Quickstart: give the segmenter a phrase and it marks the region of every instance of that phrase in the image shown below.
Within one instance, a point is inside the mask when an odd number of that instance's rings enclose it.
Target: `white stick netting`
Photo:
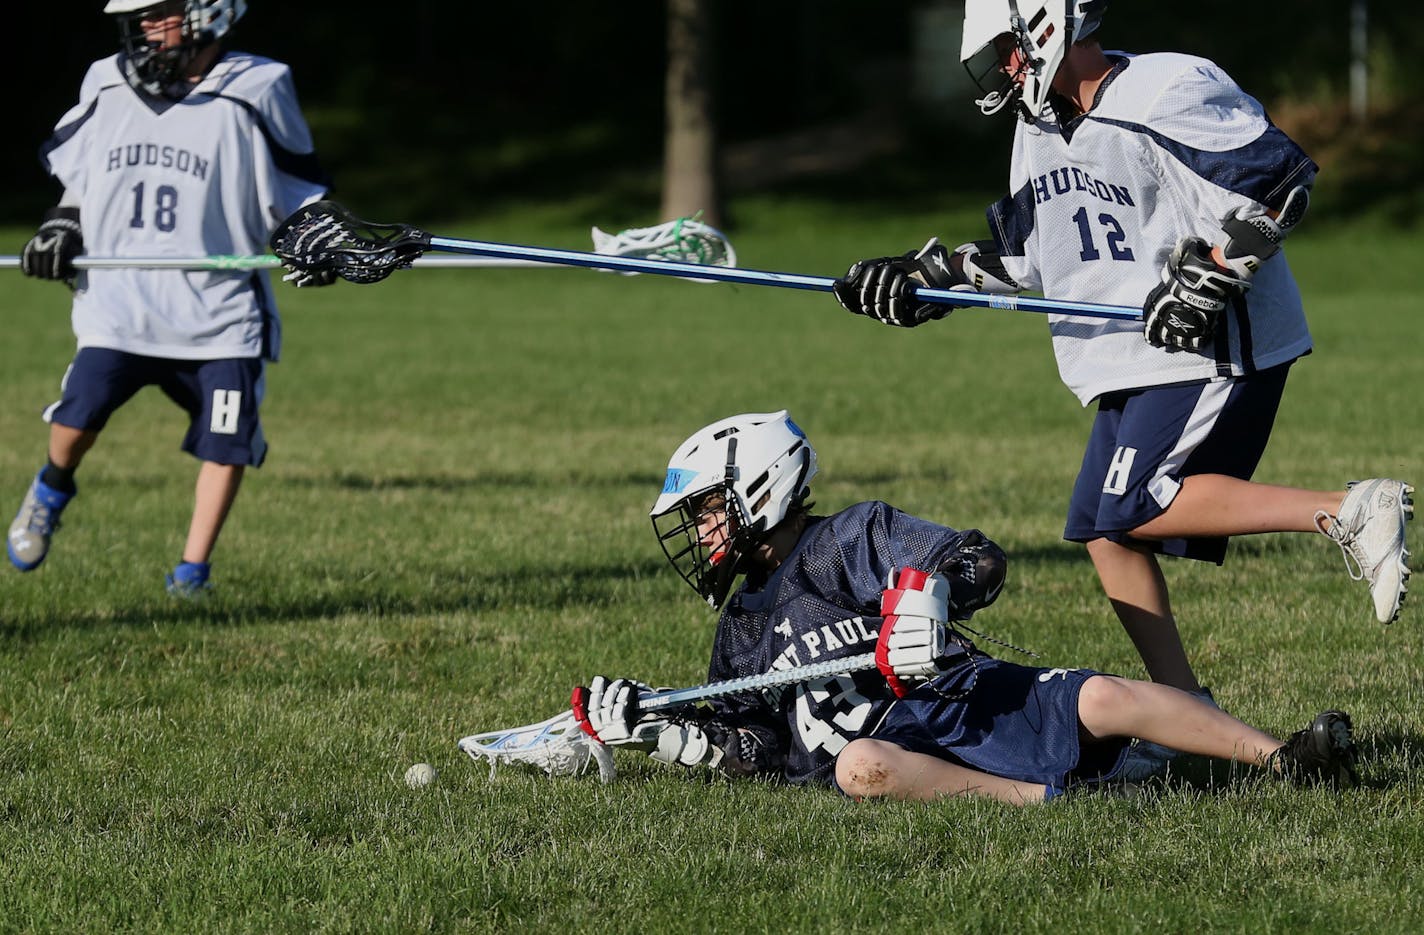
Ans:
[[[565,711],[542,722],[512,729],[474,734],[461,739],[457,746],[477,762],[488,762],[492,778],[500,764],[513,763],[540,769],[550,776],[580,775],[588,770],[590,764],[596,765],[601,782],[610,782],[616,774],[611,750],[591,738],[579,728],[571,711]]]
[[[736,267],[736,254],[728,238],[719,231],[694,217],[676,219],[653,227],[628,229],[612,235],[594,226],[591,231],[596,253],[609,255],[632,256],[708,266]],[[703,282],[708,281],[687,277],[692,281]]]

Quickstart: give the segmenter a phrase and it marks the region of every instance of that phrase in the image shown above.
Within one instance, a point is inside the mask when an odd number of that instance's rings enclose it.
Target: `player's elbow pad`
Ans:
[[[991,605],[1000,594],[1006,578],[1007,566],[1007,556],[997,545],[991,542],[988,547],[977,556],[975,562],[975,579],[981,607]]]
[[[971,530],[957,550],[943,561],[939,570],[950,582],[950,603],[952,612],[962,618],[993,603],[999,595],[1006,580],[1007,568],[1007,556],[999,546],[976,530]]]
[[[1275,219],[1265,213],[1253,213],[1239,208],[1232,211],[1222,222],[1222,229],[1227,238],[1214,257],[1221,266],[1232,271],[1240,278],[1248,283],[1262,265],[1279,251],[1281,244],[1291,231],[1303,218],[1309,205],[1309,189],[1302,185],[1290,190]]]

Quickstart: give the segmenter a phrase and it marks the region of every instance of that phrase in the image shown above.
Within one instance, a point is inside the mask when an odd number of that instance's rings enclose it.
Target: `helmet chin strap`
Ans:
[[[982,114],[987,116],[995,114],[1011,103],[1017,95],[1013,92],[1005,93],[996,90],[986,94],[983,98],[975,99],[974,103],[980,108]]]

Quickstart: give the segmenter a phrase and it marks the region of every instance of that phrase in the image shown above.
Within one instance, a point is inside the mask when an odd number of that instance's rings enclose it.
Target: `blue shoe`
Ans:
[[[33,570],[41,564],[48,553],[52,536],[60,526],[59,518],[64,508],[75,494],[58,491],[43,483],[37,474],[8,530],[7,553],[12,564],[22,572]]]
[[[211,589],[210,578],[210,563],[200,563],[180,562],[165,579],[167,593],[175,597],[187,599],[199,597]]]

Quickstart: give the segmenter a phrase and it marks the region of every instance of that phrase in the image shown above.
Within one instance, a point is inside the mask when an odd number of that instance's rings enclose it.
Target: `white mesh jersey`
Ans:
[[[326,187],[286,64],[244,53],[228,51],[185,99],[176,103],[139,94],[124,79],[117,55],[92,63],[82,84],[79,103],[64,116],[41,153],[42,162],[66,189],[64,204],[78,204],[86,253],[98,256],[179,256],[266,253],[266,239],[278,222],[306,203],[323,196]],[[267,272],[206,272],[124,269],[83,271],[78,276],[71,315],[79,347],[93,346],[170,359],[276,358],[280,347],[280,324]]]
[[[1268,119],[1262,107],[1210,60],[1176,53],[1133,55],[1110,51],[1115,66],[1088,113],[1062,127],[1051,121],[1019,124],[1014,140],[1009,195],[988,209],[990,227],[1008,271],[1022,286],[1055,298],[1141,307],[1175,245],[1189,235],[1222,244],[1222,222],[1233,209],[1279,208],[1290,189],[1312,182],[1317,166]],[[1051,315],[1049,320],[1060,377],[1084,405],[1110,391],[1225,378],[1283,363],[1310,352],[1311,342],[1297,288],[1283,252],[1266,262],[1255,277],[1253,288],[1220,317],[1215,343],[1199,352],[1167,352],[1145,342],[1140,323]]]

